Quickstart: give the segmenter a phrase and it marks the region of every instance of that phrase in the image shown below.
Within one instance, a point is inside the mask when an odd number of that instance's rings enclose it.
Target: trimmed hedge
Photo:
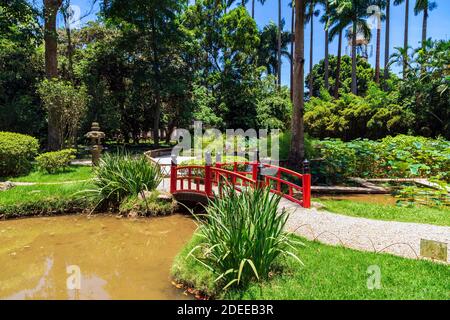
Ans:
[[[39,145],[38,140],[30,136],[8,132],[0,132],[0,176],[6,177],[9,176],[15,176],[28,173],[31,170],[32,166],[31,162],[38,153]]]
[[[66,149],[62,150],[53,152],[49,152],[39,155],[36,159],[39,170],[44,171],[48,173],[55,173],[62,170],[66,170],[69,166],[71,160],[75,159],[76,149]]]

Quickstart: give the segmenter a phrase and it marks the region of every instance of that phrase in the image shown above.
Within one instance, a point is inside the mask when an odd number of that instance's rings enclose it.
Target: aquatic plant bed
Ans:
[[[344,299],[427,299],[446,300],[450,299],[450,293],[448,289],[450,285],[449,266],[422,260],[410,260],[386,254],[368,253],[345,248],[326,245],[301,239],[307,246],[297,246],[298,254],[305,266],[301,265],[293,259],[279,260],[275,271],[268,281],[261,283],[252,282],[249,286],[238,289],[224,291],[220,289],[220,282],[214,282],[217,276],[191,257],[187,257],[190,251],[202,240],[195,235],[177,257],[172,268],[172,274],[178,283],[182,283],[206,293],[217,299],[263,299],[267,300],[282,299],[331,299],[335,300]],[[367,270],[377,270],[378,266],[381,273],[379,288],[372,273]]]
[[[437,225],[442,226],[450,226],[450,208],[445,206],[432,208],[423,206],[405,207],[400,207],[385,200],[379,204],[373,203],[367,203],[343,199],[319,199],[314,200],[324,205],[324,209],[334,213],[350,216],[389,221],[410,222],[416,223]]]

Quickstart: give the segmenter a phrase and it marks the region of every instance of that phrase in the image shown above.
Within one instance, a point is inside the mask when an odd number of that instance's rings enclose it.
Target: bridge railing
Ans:
[[[270,191],[283,197],[306,208],[310,208],[311,204],[311,176],[308,172],[302,174],[285,168],[267,164],[263,164],[256,162],[243,162],[223,163],[217,162],[214,166],[208,165],[192,165],[178,166],[173,160],[170,171],[170,192],[173,194],[185,192],[199,193],[211,198],[217,194],[221,197],[224,185],[228,185],[240,191],[244,188],[269,187]],[[262,175],[263,169],[271,169],[271,175]],[[245,167],[245,172],[241,169]]]

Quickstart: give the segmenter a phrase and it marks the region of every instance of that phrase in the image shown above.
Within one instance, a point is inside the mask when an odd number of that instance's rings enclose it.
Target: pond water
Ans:
[[[375,204],[379,204],[396,205],[397,200],[398,199],[388,194],[363,194],[365,195],[358,194],[353,195],[317,195],[317,198],[327,200],[348,200],[356,202],[368,203]]]
[[[0,299],[189,299],[171,284],[170,270],[173,259],[194,232],[196,227],[194,221],[188,217],[180,215],[160,218],[131,220],[117,218],[110,216],[91,216],[80,215],[59,217],[0,221]],[[78,269],[81,273],[80,290],[73,289]]]

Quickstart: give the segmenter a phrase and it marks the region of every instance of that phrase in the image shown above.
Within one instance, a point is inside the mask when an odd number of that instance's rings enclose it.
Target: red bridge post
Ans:
[[[303,199],[303,207],[306,208],[310,208],[311,206],[311,176],[310,172],[309,161],[305,159],[303,163],[302,187]]]
[[[206,161],[205,168],[205,192],[208,198],[212,196],[212,177],[211,172],[212,174],[211,167],[211,154],[210,152],[206,152],[205,157],[205,163]]]
[[[177,162],[176,164],[177,159],[176,155],[172,155],[171,160],[170,179],[170,193],[172,194],[176,192],[177,184]]]

